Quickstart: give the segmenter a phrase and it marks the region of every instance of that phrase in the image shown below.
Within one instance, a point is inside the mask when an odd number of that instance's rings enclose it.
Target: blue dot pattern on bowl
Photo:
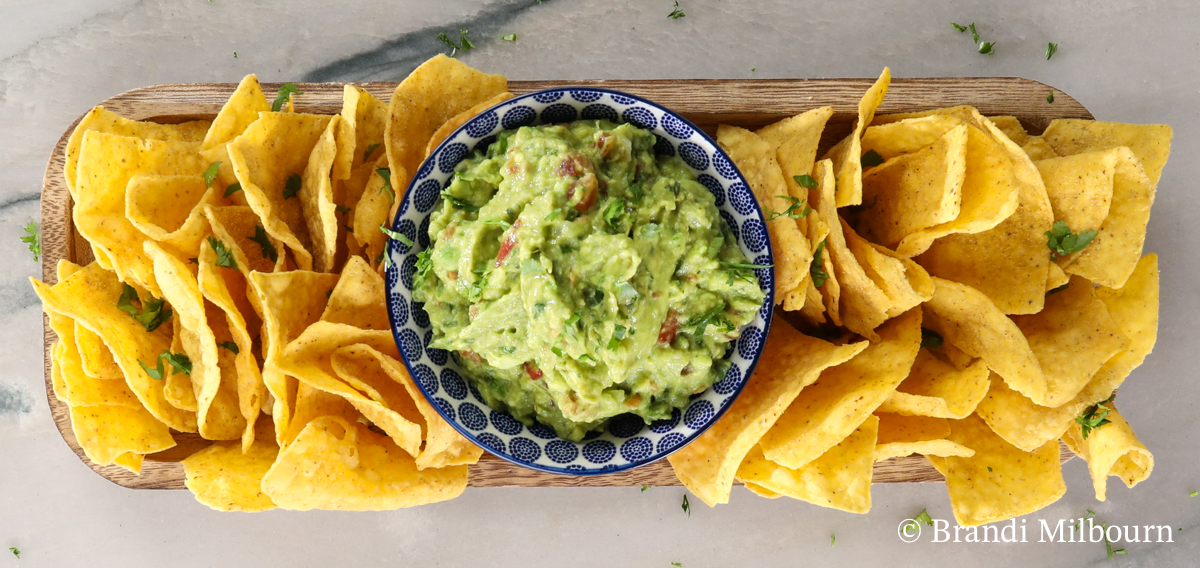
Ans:
[[[771,268],[756,268],[754,270],[759,282],[760,288],[765,291],[774,287],[773,282],[774,278],[774,274]],[[754,259],[753,263],[759,266],[770,266],[771,262],[770,257],[766,255],[760,255]]]
[[[773,302],[772,270],[756,269],[767,296],[762,312],[741,331],[741,336],[727,354],[728,372],[712,387],[693,398],[685,409],[674,409],[671,418],[647,424],[633,414],[612,420],[604,431],[592,432],[580,443],[559,439],[551,428],[538,423],[526,426],[507,413],[490,409],[476,387],[465,379],[457,360],[444,350],[429,347],[434,338],[428,314],[421,303],[410,300],[418,253],[429,247],[430,213],[439,207],[441,190],[452,181],[454,168],[468,155],[469,149],[484,150],[501,130],[550,121],[567,122],[577,117],[623,121],[651,130],[656,136],[655,153],[665,156],[680,156],[710,193],[735,242],[755,264],[774,264],[763,217],[746,182],[716,143],[681,117],[638,98],[601,89],[577,88],[548,90],[507,100],[461,126],[423,163],[402,195],[392,227],[417,243],[414,247],[394,241],[389,245],[394,264],[385,272],[389,313],[401,355],[417,385],[444,418],[462,434],[494,454],[513,462],[547,472],[586,475],[623,470],[657,460],[685,445],[711,425],[739,392],[756,365],[769,324]]]
[[[568,104],[560,104],[551,105],[543,110],[541,114],[541,122],[547,124],[564,123],[574,121],[578,115],[578,111],[572,106]]]
[[[608,120],[616,122],[619,119],[616,110],[611,106],[603,104],[591,104],[583,109],[580,115],[583,120]]]
[[[462,400],[466,399],[468,392],[465,380],[456,372],[452,369],[447,368],[442,370],[441,375],[441,386],[448,396],[456,400]]]

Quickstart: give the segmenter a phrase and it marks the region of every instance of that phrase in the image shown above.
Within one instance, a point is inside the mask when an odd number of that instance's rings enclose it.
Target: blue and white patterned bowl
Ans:
[[[560,439],[550,428],[537,424],[528,428],[507,413],[490,409],[447,351],[428,347],[433,335],[430,320],[422,305],[411,300],[417,253],[431,244],[428,236],[429,216],[439,202],[441,190],[451,183],[455,166],[475,149],[485,150],[500,131],[521,126],[570,122],[579,119],[603,119],[631,123],[657,134],[656,153],[680,156],[715,197],[716,204],[746,257],[756,264],[774,265],[773,256],[763,215],[745,179],[718,145],[695,125],[674,112],[643,99],[607,89],[569,87],[544,90],[509,99],[478,115],[451,134],[427,159],[412,178],[391,227],[415,242],[415,247],[389,239],[387,253],[393,261],[385,274],[388,307],[394,338],[408,370],[427,399],[457,431],[490,452],[517,465],[551,473],[591,475],[623,471],[659,460],[690,442],[712,425],[737,397],[759,360],[769,329],[774,298],[773,270],[755,270],[766,296],[762,309],[729,350],[730,369],[725,377],[666,420],[645,425],[640,418],[629,414],[612,419],[603,433],[593,433],[579,443]]]

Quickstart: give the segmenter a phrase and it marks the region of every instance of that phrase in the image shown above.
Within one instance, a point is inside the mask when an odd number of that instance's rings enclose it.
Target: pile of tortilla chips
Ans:
[[[853,130],[817,161],[818,147],[832,108],[818,108],[753,131],[722,124],[717,139],[746,177],[766,215],[776,259],[776,297],[781,307],[757,370],[730,409],[708,432],[669,458],[680,480],[709,505],[727,502],[735,479],[768,499],[785,496],[860,514],[869,510],[873,462],[922,454],[944,475],[956,519],[960,525],[979,525],[1032,512],[1057,500],[1065,491],[1060,465],[1060,439],[1088,462],[1098,499],[1105,499],[1107,477],[1114,474],[1131,487],[1150,475],[1154,459],[1112,403],[1114,391],[1154,347],[1158,322],[1158,257],[1141,253],[1156,185],[1170,149],[1170,127],[1055,119],[1041,135],[1030,135],[1013,116],[987,117],[967,106],[876,117],[891,80],[887,69],[861,100]]]
[[[202,503],[219,510],[261,511],[273,508],[361,510],[393,509],[454,498],[466,488],[468,467],[483,453],[449,426],[422,396],[399,359],[389,326],[382,273],[387,236],[379,229],[391,219],[407,180],[439,137],[508,94],[506,78],[479,72],[441,55],[425,63],[396,88],[389,105],[360,88],[346,84],[342,112],[332,116],[296,112],[296,92],[271,107],[255,76],[246,76],[214,119],[168,125],[128,120],[98,106],[86,115],[69,139],[65,169],[75,225],[96,259],[85,267],[61,261],[55,286],[33,282],[59,340],[53,347],[52,376],[55,395],[69,406],[75,436],[91,461],[139,472],[145,457],[177,446],[176,434],[195,433],[212,443],[183,460],[187,485]]]

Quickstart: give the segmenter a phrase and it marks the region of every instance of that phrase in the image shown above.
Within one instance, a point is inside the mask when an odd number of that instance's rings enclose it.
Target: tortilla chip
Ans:
[[[677,478],[693,493],[710,506],[727,502],[739,466],[748,453],[803,388],[815,381],[823,369],[848,361],[867,347],[867,342],[838,346],[801,334],[784,321],[777,320],[772,328],[760,363],[742,391],[721,419],[691,443],[668,457]]]
[[[388,107],[389,119],[385,129],[385,144],[388,161],[392,166],[392,188],[406,188],[404,178],[397,175],[418,171],[426,144],[443,123],[477,105],[507,91],[507,81],[504,76],[486,74],[471,68],[457,59],[440,54],[423,63],[398,85],[393,93]]]
[[[221,186],[227,186],[237,181],[228,155],[226,144],[244,133],[248,126],[258,120],[260,112],[269,112],[271,108],[255,75],[251,74],[244,77],[218,113],[204,137],[200,151],[208,163],[220,162],[217,176]],[[244,204],[244,197],[234,196],[239,204]]]
[[[814,177],[818,187],[809,191],[809,202],[815,214],[810,214],[809,226],[813,231],[822,230],[825,236],[819,240],[812,241],[815,267],[819,263],[819,268],[826,277],[824,283],[818,288],[821,294],[825,310],[834,324],[839,326],[843,324],[840,306],[841,288],[828,241],[833,232],[833,227],[837,226],[840,232],[840,220],[838,216],[835,202],[836,180],[831,159],[818,162],[814,169]],[[844,242],[844,236],[839,238]]]
[[[328,304],[320,317],[321,321],[344,324],[366,330],[390,330],[385,294],[385,284],[382,277],[370,267],[368,263],[360,257],[350,257],[329,299]]]
[[[760,445],[766,458],[787,468],[797,469],[816,459],[860,426],[908,374],[920,346],[921,336],[921,314],[919,310],[910,310],[879,329],[881,340],[868,346],[861,354],[840,365],[825,370],[817,381],[799,393],[775,423],[762,437]]]
[[[334,115],[312,150],[302,175],[302,182],[299,194],[302,215],[311,239],[313,258],[313,269],[318,272],[333,272],[334,258],[337,251],[339,228],[338,218],[335,209],[332,169],[338,150],[336,136],[341,120],[340,116]]]
[[[152,240],[170,245],[187,255],[193,256],[198,253],[200,244],[210,231],[203,213],[203,205],[218,205],[219,199],[215,188],[205,186],[203,178],[199,176],[164,176],[139,174],[130,179],[126,192],[126,215],[131,224]]]
[[[1019,146],[1024,146],[1030,138],[1027,132],[1015,116],[989,116],[988,119],[1006,136],[1012,141]]]
[[[973,457],[954,457],[938,458],[945,468],[946,484],[957,523],[963,526],[975,526],[1011,518],[1036,511],[1058,500],[1065,493],[1066,487],[1062,477],[1057,440],[1052,440],[1031,452],[1025,452],[1005,441],[990,430],[985,422],[975,415],[965,419],[951,422],[950,440],[975,450]]]
[[[95,406],[70,406],[70,414],[72,430],[80,446],[90,460],[99,465],[112,465],[123,454],[130,452],[143,455],[165,450],[176,445],[167,426],[159,421],[141,406],[115,405],[99,405]]]
[[[860,514],[868,512],[871,506],[870,488],[873,474],[873,458],[879,419],[870,415],[858,428],[810,463],[798,469],[789,469],[766,459],[758,446],[754,447],[737,470],[738,479],[777,494],[799,499],[821,506]]]
[[[238,443],[218,442],[182,460],[185,473],[185,484],[199,502],[217,511],[259,512],[274,509],[275,505],[261,489],[262,480],[278,456],[279,450],[270,432],[264,432],[245,452]]]
[[[1129,346],[1106,362],[1084,388],[1070,401],[1056,408],[1040,406],[1010,388],[1002,381],[994,379],[991,390],[977,408],[977,412],[998,435],[1019,448],[1030,449],[1061,437],[1074,420],[1088,407],[1107,398],[1144,359],[1151,351],[1156,341],[1158,328],[1159,290],[1157,255],[1151,254],[1142,258],[1134,273],[1122,289],[1098,288],[1095,294],[1105,305],[1124,336],[1129,338]]]
[[[233,255],[238,270],[248,277],[251,272],[278,272],[284,268],[285,250],[283,242],[268,235],[268,240],[271,244],[271,249],[264,250],[260,243],[254,239],[258,227],[262,227],[260,220],[249,206],[227,206],[221,207],[205,206],[205,213],[215,236]]]
[[[1087,152],[1104,150],[1121,146],[1129,147],[1143,167],[1153,187],[1157,185],[1168,158],[1173,131],[1169,125],[1143,125],[1076,119],[1054,119],[1043,132],[1042,137],[1057,154],[1067,156]]]
[[[69,138],[65,152],[63,169],[68,190],[74,200],[78,200],[76,185],[77,166],[84,133],[94,131],[143,139],[185,142],[191,150],[195,151],[210,123],[202,120],[169,125],[128,120],[100,106],[96,106],[83,116]]]
[[[500,103],[513,97],[512,93],[504,92],[496,95],[451,118],[439,127],[429,140],[425,148],[424,157],[426,158],[454,131],[479,114]]]
[[[1046,288],[1048,292],[1059,288],[1069,283],[1070,278],[1056,263],[1050,263],[1049,268],[1049,273],[1046,285]]]
[[[354,171],[365,164],[372,164],[383,152],[384,132],[387,120],[387,105],[382,102],[362,88],[348,84],[344,86],[342,112],[337,134],[338,143],[337,156],[333,163],[332,176],[334,180],[348,180]],[[372,150],[368,156],[368,149]]]
[[[821,136],[827,122],[833,114],[833,107],[824,106],[779,121],[760,129],[754,133],[770,145],[781,168],[791,195],[806,200],[809,190],[800,186],[795,180],[795,176],[811,175],[815,165],[817,151]]]
[[[1055,220],[1065,222],[1074,233],[1099,229],[1108,215],[1113,196],[1113,183],[1116,167],[1116,152],[1093,152],[1034,162],[1045,184]]]
[[[799,289],[806,294],[803,281],[807,278],[812,259],[810,246],[794,220],[786,215],[774,215],[788,209],[792,204],[782,171],[770,144],[750,131],[726,125],[720,125],[718,129],[718,142],[745,177],[767,219],[768,230],[775,258],[776,290],[776,303],[783,303],[786,293]],[[801,294],[790,306],[785,305],[785,309],[796,310],[801,309],[805,295]]]
[[[834,167],[837,172],[837,186],[836,203],[837,207],[857,205],[862,204],[862,179],[863,171],[861,163],[862,150],[861,139],[863,132],[873,119],[875,111],[885,97],[891,78],[889,69],[885,67],[879,78],[865,93],[858,105],[858,118],[851,134],[828,151],[825,157],[833,160]]]
[[[920,265],[882,246],[867,241],[858,236],[843,219],[842,226],[848,247],[857,262],[871,281],[886,295],[890,303],[885,313],[888,318],[894,317],[930,299],[933,293],[933,285],[931,277]]]
[[[1097,500],[1106,501],[1107,477],[1111,475],[1119,477],[1131,488],[1149,477],[1153,469],[1154,459],[1147,447],[1139,441],[1128,423],[1112,404],[1108,404],[1109,410],[1106,417],[1109,423],[1091,430],[1087,438],[1083,437],[1080,424],[1074,423],[1063,439],[1072,451],[1087,461],[1092,478]]]
[[[367,421],[360,412],[348,401],[342,396],[319,389],[304,382],[299,382],[292,386],[293,403],[290,407],[290,419],[285,432],[277,434],[282,440],[282,447],[286,447],[292,443],[309,423],[318,418],[330,416],[339,417],[350,422]]]
[[[289,178],[303,174],[310,156],[329,123],[332,117],[298,113],[282,113],[264,112],[243,133],[228,144],[227,149],[236,178],[249,205],[259,217],[266,231],[273,237],[285,243],[292,252],[298,267],[304,270],[311,270],[313,265],[312,255],[309,250],[312,242],[302,209],[303,199],[289,198],[284,195]]]
[[[111,378],[97,379],[87,376],[83,371],[78,352],[72,348],[72,344],[65,342],[57,342],[52,349],[52,374],[58,374],[59,380],[53,383],[56,398],[72,406],[125,406],[141,408],[141,403],[118,374],[115,381]]]
[[[296,380],[286,375],[280,368],[282,355],[287,344],[318,320],[327,303],[326,293],[331,293],[337,282],[337,275],[302,271],[292,271],[273,274],[254,272],[249,275],[250,286],[261,300],[263,326],[262,339],[264,363],[262,370],[263,381],[268,391],[273,396],[272,412],[277,440],[280,446],[285,446],[284,436],[288,429],[292,411],[296,406]]]
[[[1121,288],[1133,272],[1142,252],[1151,210],[1155,196],[1155,188],[1129,148],[1120,147],[1111,151],[1116,160],[1115,173],[1113,180],[1111,205],[1097,235],[1087,247],[1073,258],[1063,269],[1068,273],[1081,276],[1097,284],[1112,288]]]
[[[942,418],[908,416],[881,412],[877,414],[879,421],[879,433],[874,452],[874,461],[878,462],[893,458],[916,454],[946,457],[952,456],[967,457],[974,455],[974,450],[945,438],[951,433],[948,421]]]
[[[867,239],[895,250],[912,234],[957,219],[960,214],[963,184],[966,177],[968,125],[959,123],[927,147],[889,159],[866,174],[862,181],[865,209],[861,211],[855,224]],[[887,128],[893,125],[871,128]]]
[[[31,278],[35,291],[42,300],[45,309],[74,319],[101,337],[112,352],[130,389],[151,415],[171,428],[183,432],[197,432],[195,415],[175,408],[164,398],[162,381],[151,379],[137,361],[155,361],[171,344],[171,329],[162,325],[152,332],[147,332],[145,326],[116,306],[124,288],[113,273],[91,264],[52,287]],[[138,292],[141,298],[147,297],[144,293]]]
[[[1090,380],[1103,364],[1128,346],[1128,340],[1110,315],[1104,303],[1097,298],[1092,283],[1077,276],[1072,278],[1067,289],[1047,297],[1045,309],[1037,314],[1025,316],[1013,316],[1012,320],[1022,331],[1039,363],[1047,382],[1047,391],[1043,397],[1033,399],[1040,405],[1055,407],[1070,401]]]
[[[72,322],[74,329],[74,343],[80,357],[83,371],[87,376],[98,379],[110,379],[123,380],[123,376],[119,367],[113,357],[112,352],[103,342],[102,338],[78,323]]]
[[[1060,157],[1041,136],[1031,136],[1026,143],[1021,145],[1022,150],[1033,162]]]
[[[77,195],[73,209],[73,219],[80,234],[105,255],[122,281],[138,284],[157,296],[161,295],[155,282],[151,262],[144,254],[142,244],[147,238],[126,219],[126,189],[130,179],[140,173],[168,175],[199,175],[205,166],[195,151],[194,142],[147,140],[94,131],[84,133],[79,152]]]
[[[413,459],[386,437],[375,434],[362,426],[337,417],[320,417],[308,424],[292,444],[281,453],[262,481],[262,490],[280,507],[295,510],[325,509],[330,510],[388,510],[448,500],[461,494],[467,484],[467,466],[418,470]]]
[[[170,303],[179,321],[183,347],[192,364],[190,375],[194,388],[198,405],[197,416],[199,431],[202,437],[212,440],[227,440],[240,438],[247,425],[239,411],[236,390],[224,388],[216,338],[206,312],[205,303],[196,279],[188,264],[180,260],[151,241],[146,241],[146,254],[153,260],[156,278],[160,281],[165,299]],[[167,372],[172,372],[168,365]]]
[[[127,452],[119,456],[114,461],[114,465],[117,465],[136,475],[140,475],[141,468],[144,460],[144,455],[132,452]]]
[[[878,410],[902,415],[962,419],[970,415],[987,393],[991,384],[986,363],[980,358],[961,371],[935,356],[925,349],[921,349],[907,378],[891,393]]]
[[[354,237],[362,247],[373,266],[380,264],[388,236],[380,230],[380,226],[387,226],[389,222],[389,215],[397,197],[394,186],[386,186],[392,182],[384,178],[381,172],[371,174],[354,210],[353,221]],[[392,170],[391,179],[406,179],[407,174],[403,172],[398,174],[389,165],[386,155],[382,155],[375,164],[376,169]]]

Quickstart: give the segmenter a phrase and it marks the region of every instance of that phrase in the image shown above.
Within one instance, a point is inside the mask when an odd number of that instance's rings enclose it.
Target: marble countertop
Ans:
[[[1200,104],[1195,30],[1200,24],[1200,5],[1190,0],[1135,0],[956,2],[954,9],[919,0],[821,2],[680,0],[687,17],[671,21],[672,0],[450,0],[439,2],[362,0],[358,2],[229,0],[0,0],[0,265],[6,266],[0,284],[0,509],[0,566],[422,566],[511,565],[688,567],[833,565],[952,566],[1193,566],[1200,555],[1200,499],[1188,495],[1199,487],[1200,421],[1196,420],[1200,388],[1200,265],[1193,247],[1200,241],[1200,196],[1191,180],[1200,179]],[[1063,467],[1069,490],[1059,502],[1027,518],[1030,542],[1010,544],[900,542],[896,525],[926,507],[934,518],[953,519],[943,484],[875,485],[871,513],[855,516],[786,499],[765,500],[737,487],[729,504],[711,510],[694,499],[690,516],[680,509],[684,488],[472,489],[451,502],[386,513],[307,513],[217,514],[198,504],[185,491],[131,491],[95,476],[62,442],[51,420],[43,385],[41,308],[26,279],[41,271],[18,238],[24,225],[39,216],[39,189],[49,151],[72,121],[98,101],[135,87],[168,82],[235,82],[252,71],[265,81],[400,80],[421,61],[444,48],[435,35],[467,28],[477,48],[460,57],[473,66],[514,79],[872,77],[888,65],[895,76],[1021,76],[1045,82],[1074,96],[1102,120],[1172,124],[1175,150],[1161,180],[1146,247],[1162,257],[1162,318],[1157,349],[1121,390],[1122,411],[1157,458],[1153,476],[1131,491],[1113,479],[1107,502],[1096,502],[1084,462],[1075,459]],[[1080,517],[1089,508],[1110,525],[1171,525],[1171,543],[1122,543],[1129,555],[1107,560],[1103,543],[1037,543],[1037,521]],[[983,38],[997,42],[994,56],[982,56],[949,22],[976,23]],[[1048,41],[1061,44],[1052,61],[1042,56]],[[19,547],[20,560],[3,549]],[[516,32],[516,43],[497,39]]]

